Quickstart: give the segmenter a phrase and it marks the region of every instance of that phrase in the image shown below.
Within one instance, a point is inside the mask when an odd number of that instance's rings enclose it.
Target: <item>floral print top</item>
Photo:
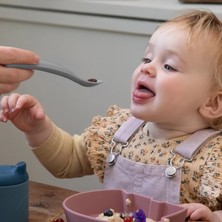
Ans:
[[[174,166],[182,166],[181,186],[180,193],[180,203],[185,203],[198,202],[206,205],[212,210],[222,210],[222,135],[219,134],[205,143],[194,157],[192,162],[186,162],[182,165],[183,157],[177,154],[173,162]],[[105,161],[111,147],[111,143],[113,136],[122,123],[132,115],[128,109],[121,109],[115,105],[109,108],[106,117],[98,116],[93,119],[92,126],[86,129],[82,136],[88,150],[87,153],[88,157],[95,174],[99,177],[102,182],[106,163]],[[168,159],[172,157],[171,150],[175,150],[176,146],[185,140],[189,135],[168,140],[160,139],[153,139],[149,137],[149,133],[146,124],[138,131],[130,141],[128,146],[122,150],[121,155],[124,157],[136,162],[140,162],[146,164],[167,165]],[[120,149],[117,145],[115,149]]]

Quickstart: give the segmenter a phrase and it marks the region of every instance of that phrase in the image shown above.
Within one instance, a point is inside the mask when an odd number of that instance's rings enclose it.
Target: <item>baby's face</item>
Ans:
[[[209,98],[212,86],[212,71],[211,67],[212,63],[212,56],[208,51],[206,44],[200,40],[188,46],[188,31],[184,28],[176,28],[171,26],[158,29],[151,38],[145,52],[144,61],[138,66],[133,75],[132,80],[131,110],[136,117],[156,123],[169,125],[192,124],[192,120],[195,118],[200,118],[198,110],[201,105]]]

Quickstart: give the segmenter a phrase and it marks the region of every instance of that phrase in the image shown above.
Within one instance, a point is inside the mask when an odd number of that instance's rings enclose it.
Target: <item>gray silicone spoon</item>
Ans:
[[[30,69],[43,71],[55,74],[69,79],[81,85],[86,87],[90,87],[95,86],[101,83],[103,81],[92,78],[91,78],[87,80],[84,80],[76,76],[74,73],[67,69],[55,64],[49,62],[43,61],[41,61],[37,64],[33,64],[35,65],[29,64],[10,64],[6,65],[6,67],[13,68],[26,69]]]

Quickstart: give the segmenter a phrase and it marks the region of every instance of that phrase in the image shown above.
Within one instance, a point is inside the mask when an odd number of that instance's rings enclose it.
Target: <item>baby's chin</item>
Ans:
[[[142,112],[141,107],[136,106],[132,104],[131,105],[130,110],[132,115],[136,118],[144,120],[144,115],[142,115],[143,111],[142,113],[141,110]]]

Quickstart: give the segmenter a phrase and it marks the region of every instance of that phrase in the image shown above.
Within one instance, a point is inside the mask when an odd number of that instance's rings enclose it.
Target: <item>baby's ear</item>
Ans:
[[[216,95],[212,96],[209,100],[200,107],[199,111],[202,116],[209,119],[214,119],[222,116],[222,91],[218,91]]]

